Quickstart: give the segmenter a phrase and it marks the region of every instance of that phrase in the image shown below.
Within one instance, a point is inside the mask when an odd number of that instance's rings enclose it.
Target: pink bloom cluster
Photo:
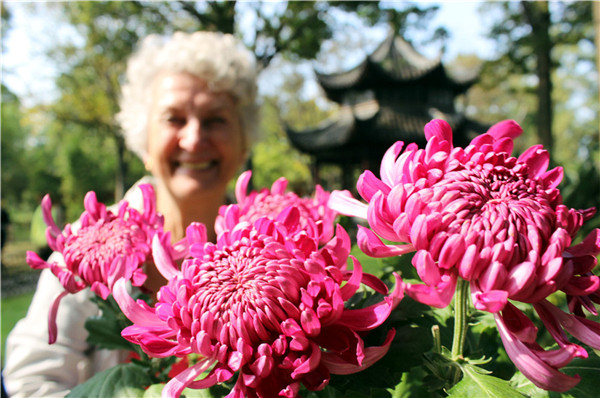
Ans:
[[[517,158],[511,156],[513,141],[523,131],[515,121],[505,121],[492,126],[488,132],[475,138],[464,148],[453,146],[451,127],[445,121],[435,120],[425,125],[426,149],[420,149],[415,145],[398,142],[387,151],[382,160],[379,179],[370,170],[361,174],[357,185],[358,191],[368,204],[353,199],[347,191],[331,193],[330,206],[341,213],[366,218],[371,229],[359,228],[358,244],[366,254],[376,257],[386,257],[415,252],[412,262],[424,284],[406,284],[406,293],[418,301],[432,306],[445,307],[452,300],[458,277],[470,282],[471,296],[475,308],[493,313],[506,350],[517,367],[540,388],[564,392],[574,386],[580,378],[568,376],[558,371],[575,357],[586,357],[587,353],[582,347],[568,341],[565,331],[594,348],[600,350],[600,325],[585,318],[583,308],[597,315],[594,303],[600,303],[600,278],[592,274],[600,248],[600,233],[596,229],[581,244],[571,245],[583,222],[594,214],[594,209],[575,210],[563,205],[558,186],[563,176],[561,167],[548,170],[549,154],[539,145],[531,147]],[[531,303],[559,347],[547,352],[536,343],[537,330],[532,321],[508,300]],[[546,301],[547,296],[560,290],[567,294],[571,313],[566,313]],[[398,244],[387,244],[382,239]]]
[[[49,343],[55,343],[57,335],[56,317],[60,300],[69,293],[76,293],[89,286],[91,290],[104,300],[109,296],[117,280],[123,278],[130,281],[135,286],[140,286],[145,282],[146,276],[141,266],[150,258],[152,237],[158,232],[163,230],[163,217],[156,212],[154,191],[152,185],[144,184],[139,186],[143,197],[144,211],[141,213],[130,207],[126,201],[121,202],[116,214],[106,208],[104,204],[98,202],[94,192],[88,192],[84,200],[85,210],[81,216],[77,227],[67,224],[62,232],[58,227],[51,214],[52,203],[48,194],[42,199],[42,209],[44,220],[48,226],[46,233],[49,247],[53,250],[61,253],[64,261],[44,261],[34,252],[27,252],[27,262],[31,268],[38,269],[49,268],[59,280],[65,290],[54,300],[49,315]]]
[[[310,224],[318,229],[320,243],[324,244],[334,236],[334,221],[337,213],[327,206],[330,194],[319,185],[316,185],[313,197],[299,197],[295,192],[286,192],[288,181],[283,176],[273,183],[270,189],[264,188],[259,191],[254,191],[247,193],[249,183],[251,176],[251,171],[246,171],[240,175],[236,184],[235,194],[237,201],[237,211],[229,209],[227,214],[238,222],[244,221],[253,222],[259,218],[265,216],[275,217],[288,206],[296,206],[300,212],[300,222],[302,227],[306,227]],[[225,221],[224,216],[228,206],[222,206],[214,228],[218,234],[224,230]],[[235,221],[227,220],[230,224]]]
[[[163,397],[179,396],[186,387],[200,389],[231,380],[237,372],[237,381],[228,397],[296,397],[302,384],[310,390],[322,389],[328,382],[331,374],[350,374],[368,367],[386,353],[395,333],[391,330],[381,346],[365,347],[361,335],[383,323],[404,294],[401,282],[391,294],[379,279],[363,273],[360,263],[353,258],[353,270],[347,269],[351,242],[343,228],[338,227],[334,238],[319,249],[319,234],[303,227],[301,210],[294,206],[287,207],[275,217],[261,217],[251,222],[241,222],[231,214],[240,210],[233,204],[223,210],[222,231],[218,236],[216,244],[206,241],[206,228],[201,224],[191,224],[186,231],[191,256],[185,259],[179,269],[170,256],[168,240],[158,235],[154,238],[153,253],[156,267],[169,282],[159,290],[154,308],[140,300],[134,301],[127,293],[124,280],[116,283],[114,296],[124,313],[134,324],[121,332],[125,338],[139,345],[148,355],[156,357],[199,355],[199,360],[170,381],[163,390]],[[354,295],[362,283],[385,295],[381,302],[366,308],[350,309],[344,307],[344,302]]]

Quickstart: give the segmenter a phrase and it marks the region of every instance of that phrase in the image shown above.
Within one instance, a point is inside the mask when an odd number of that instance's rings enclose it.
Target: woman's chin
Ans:
[[[219,194],[224,194],[226,187],[219,175],[215,172],[198,172],[194,172],[182,173],[178,173],[174,175],[170,182],[171,190],[173,196],[181,200],[194,199],[200,199],[204,197],[213,197]]]

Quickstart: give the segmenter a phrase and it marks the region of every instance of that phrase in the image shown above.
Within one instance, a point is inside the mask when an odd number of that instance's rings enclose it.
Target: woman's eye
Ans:
[[[165,118],[166,122],[171,125],[178,126],[183,126],[185,125],[187,121],[185,117],[170,115]]]
[[[209,117],[204,119],[203,121],[203,125],[208,126],[215,126],[223,124],[227,123],[226,122],[226,118],[220,116],[217,116],[213,117]]]

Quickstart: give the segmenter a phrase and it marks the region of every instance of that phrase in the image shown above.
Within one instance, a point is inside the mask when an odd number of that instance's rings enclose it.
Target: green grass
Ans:
[[[2,299],[0,313],[1,311],[1,351],[2,355],[1,356],[2,364],[4,364],[5,346],[6,337],[13,328],[17,322],[19,320],[25,316],[33,296],[33,292],[31,292],[16,296]]]

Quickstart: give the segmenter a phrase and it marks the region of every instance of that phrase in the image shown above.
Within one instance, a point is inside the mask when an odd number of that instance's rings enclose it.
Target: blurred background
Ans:
[[[350,188],[339,165],[319,163],[313,154],[291,142],[289,132],[315,131],[338,119],[344,104],[333,102],[317,77],[337,75],[356,68],[392,34],[409,44],[416,53],[430,60],[454,82],[470,81],[450,98],[454,112],[485,127],[507,118],[516,120],[525,131],[516,143],[516,154],[539,142],[550,150],[553,164],[566,169],[562,187],[564,202],[572,208],[600,206],[598,90],[599,3],[586,1],[486,2],[331,1],[291,2],[220,1],[216,2],[161,1],[28,2],[2,1],[1,183],[2,217],[2,338],[27,306],[37,275],[26,268],[25,250],[44,251],[44,226],[37,207],[44,194],[49,193],[56,206],[56,217],[71,223],[82,212],[84,193],[94,189],[99,200],[109,204],[121,198],[123,192],[145,172],[141,161],[126,149],[114,120],[125,61],[140,38],[148,34],[206,29],[236,34],[256,54],[260,70],[259,91],[262,105],[261,142],[252,151],[253,187],[267,186],[283,175],[295,191],[309,195],[317,182],[329,189]],[[585,230],[600,226],[598,215]],[[351,181],[361,170],[351,169]]]

